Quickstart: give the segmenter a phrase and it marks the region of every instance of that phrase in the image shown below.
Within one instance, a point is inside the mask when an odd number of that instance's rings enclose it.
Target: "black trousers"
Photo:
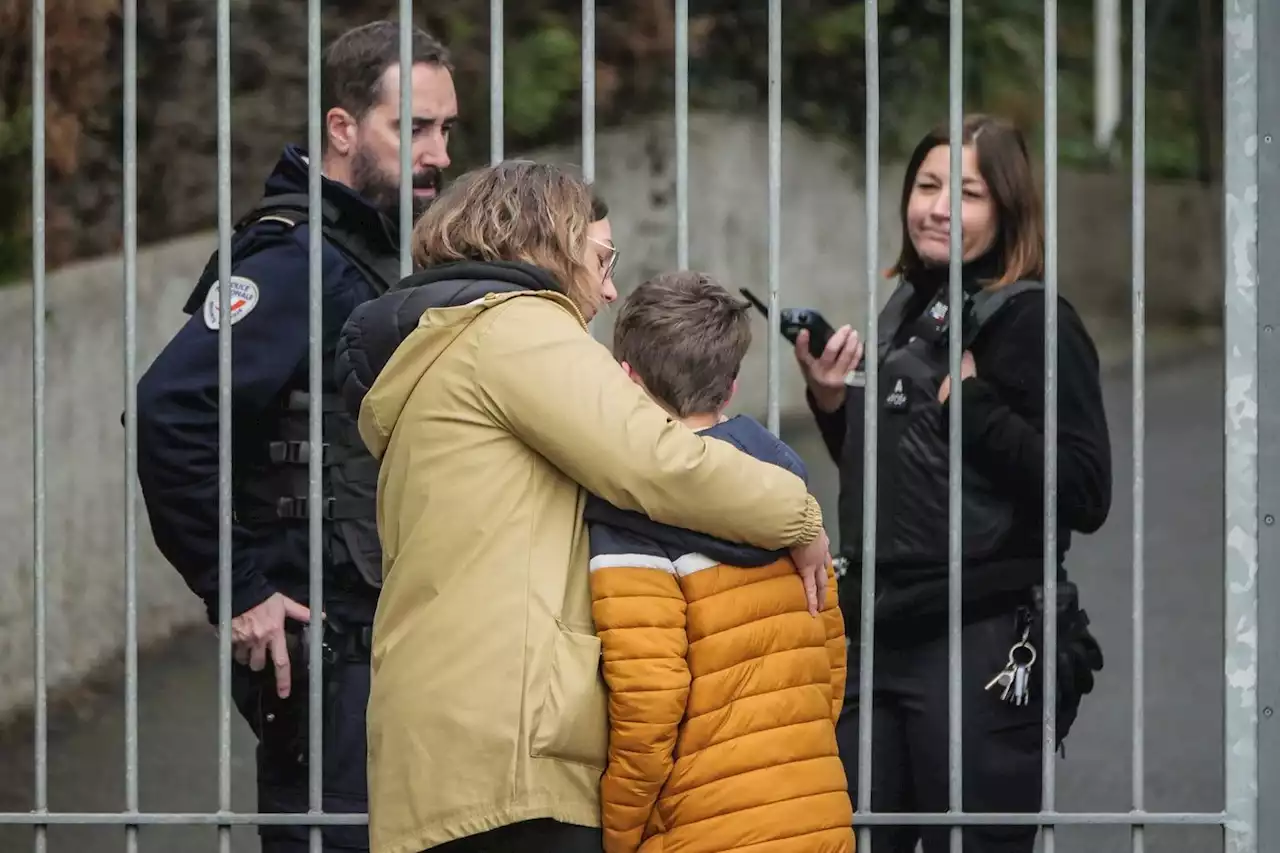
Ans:
[[[873,676],[871,811],[877,812],[947,812],[949,805],[948,638],[944,628],[914,642],[883,642],[876,637]],[[962,630],[962,659],[963,809],[968,812],[1037,812],[1041,803],[1041,670],[1033,666],[1030,677],[1034,687],[1029,705],[1018,706],[999,700],[999,687],[988,692],[983,687],[1006,665],[1010,647],[1018,637],[1014,611],[969,622]],[[847,696],[837,727],[839,746],[855,807],[863,802],[858,789],[859,645],[849,646]],[[972,826],[963,829],[964,853],[1029,853],[1034,849],[1036,826]],[[871,829],[875,853],[913,853],[918,839],[925,853],[947,853],[950,828],[902,826]],[[1039,652],[1039,636],[1030,637]]]
[[[512,824],[474,836],[459,839],[436,847],[423,853],[520,853],[601,853],[603,846],[602,830],[598,829],[563,823],[548,819],[536,819]]]
[[[238,708],[259,740],[256,752],[259,810],[264,813],[307,813],[309,772],[307,654],[303,645],[289,644],[294,682],[288,699],[278,699],[271,667],[259,673],[233,663],[232,694]],[[322,798],[325,813],[362,813],[367,811],[367,788],[365,712],[370,690],[370,666],[367,651],[337,645],[323,669]],[[307,853],[309,849],[309,826],[263,826],[259,828],[262,853]],[[333,826],[322,827],[323,851],[369,851],[368,831],[365,825]]]

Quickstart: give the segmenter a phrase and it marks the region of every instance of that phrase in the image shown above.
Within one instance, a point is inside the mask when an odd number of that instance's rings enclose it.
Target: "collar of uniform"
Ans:
[[[381,244],[376,249],[393,254],[398,253],[397,227],[390,220],[352,188],[321,175],[321,194],[323,201],[335,211],[340,219],[349,223],[343,226]],[[286,147],[273,173],[267,183],[267,194],[277,191],[305,194],[309,193],[309,154],[300,146],[291,144]]]
[[[1001,270],[1002,253],[997,246],[980,256],[963,264],[961,271],[961,281],[963,289],[967,294],[972,295],[982,289],[985,283],[999,278]],[[942,291],[945,299],[947,295],[946,289],[949,285],[949,265],[926,267],[913,272],[906,278],[922,297],[927,299]]]

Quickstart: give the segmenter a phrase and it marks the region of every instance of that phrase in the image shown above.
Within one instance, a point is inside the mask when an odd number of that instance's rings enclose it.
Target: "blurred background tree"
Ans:
[[[49,266],[118,249],[121,240],[122,40],[119,0],[47,0],[47,242]],[[215,4],[207,0],[139,0],[139,238],[144,243],[211,227],[216,217]],[[1211,182],[1220,174],[1222,0],[1148,0],[1147,164],[1150,177]],[[303,0],[232,0],[232,94],[233,200],[238,211],[255,201],[266,169],[286,140],[306,140],[306,4]],[[577,139],[581,119],[580,0],[519,0],[505,6],[505,130],[508,152]],[[783,115],[812,131],[861,146],[865,130],[865,11],[861,3],[838,0],[786,0],[783,21]],[[901,156],[924,130],[947,117],[948,3],[944,0],[880,0],[881,147],[885,161]],[[1043,17],[1041,4],[1025,0],[965,0],[965,109],[1001,113],[1020,123],[1041,147],[1043,115]],[[674,21],[672,0],[601,0],[597,4],[597,115],[600,128],[670,110],[674,92]],[[767,6],[764,0],[695,0],[690,5],[690,107],[764,114],[767,101]],[[30,0],[0,0],[0,265],[0,279],[27,276],[30,260],[31,99]],[[1092,140],[1094,0],[1059,0],[1059,161],[1062,168],[1124,169],[1129,154],[1127,111],[1111,150],[1099,151]],[[488,157],[488,0],[456,0],[419,11],[419,20],[448,43],[455,55],[463,120],[452,151],[457,172]],[[324,39],[366,20],[396,16],[396,0],[325,0]],[[1129,2],[1124,0],[1126,103]]]

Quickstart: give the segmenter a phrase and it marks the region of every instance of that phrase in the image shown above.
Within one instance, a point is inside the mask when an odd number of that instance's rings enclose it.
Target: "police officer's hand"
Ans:
[[[835,331],[819,358],[814,358],[809,351],[809,332],[805,329],[798,334],[795,346],[795,354],[807,384],[819,407],[826,412],[834,412],[844,403],[846,390],[845,377],[862,361],[863,345],[856,331],[850,325],[844,325]]]
[[[966,350],[962,355],[960,376],[962,380],[968,378],[976,376],[976,367],[972,353]],[[939,402],[944,402],[948,399],[950,392],[950,373],[944,379],[939,389],[938,396]]]
[[[826,597],[827,569],[831,561],[828,536],[823,529],[814,541],[804,546],[798,546],[791,549],[790,555],[802,580],[809,611],[813,616],[817,616]]]
[[[289,696],[291,684],[290,660],[286,644],[285,627],[286,617],[305,623],[311,619],[309,608],[279,593],[275,593],[263,602],[232,619],[232,649],[235,660],[259,672],[265,667],[268,653],[274,666],[278,697],[283,699]]]

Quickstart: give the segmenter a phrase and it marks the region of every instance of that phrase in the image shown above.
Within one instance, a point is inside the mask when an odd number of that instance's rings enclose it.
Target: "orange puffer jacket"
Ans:
[[[808,612],[801,580],[788,557],[661,525],[591,498],[586,511],[592,547],[591,576],[594,621],[603,647],[603,672],[609,691],[609,757],[601,788],[605,853],[718,853],[746,848],[773,853],[852,853],[852,808],[834,731],[844,695],[846,647],[834,576],[829,567],[825,605],[817,618]]]

